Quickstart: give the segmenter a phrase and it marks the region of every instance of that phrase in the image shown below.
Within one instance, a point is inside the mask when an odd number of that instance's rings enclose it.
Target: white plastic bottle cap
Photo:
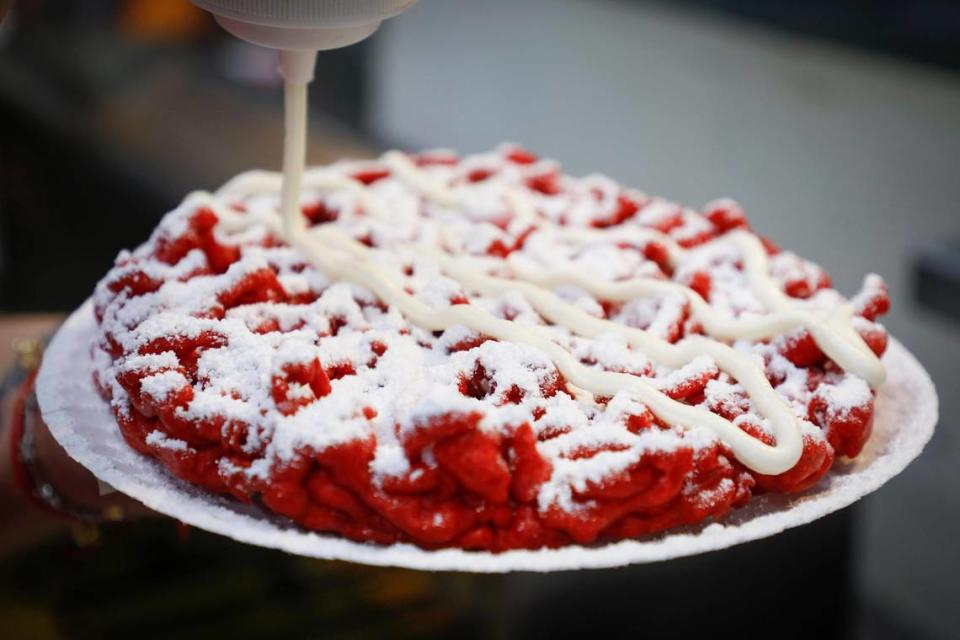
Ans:
[[[396,15],[411,7],[417,0],[193,0],[196,5],[212,13],[219,24],[230,33],[249,42],[281,51],[281,72],[289,82],[305,83],[312,80],[315,51],[344,47],[364,39],[375,32],[383,20]]]

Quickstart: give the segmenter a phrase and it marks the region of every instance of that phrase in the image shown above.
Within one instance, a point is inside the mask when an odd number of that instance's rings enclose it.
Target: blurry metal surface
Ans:
[[[938,245],[920,253],[915,266],[916,297],[918,302],[928,307],[939,311],[955,321],[960,322],[960,238],[951,243]]]
[[[860,0],[805,0],[801,2],[771,2],[767,0],[682,0],[688,5],[706,8],[795,33],[841,42],[953,68],[960,69],[960,4],[947,0],[873,0],[867,3]],[[662,0],[667,4],[674,0]]]

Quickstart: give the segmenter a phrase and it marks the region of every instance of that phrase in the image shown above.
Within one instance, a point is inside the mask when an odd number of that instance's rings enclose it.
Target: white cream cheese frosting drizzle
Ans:
[[[882,363],[849,324],[853,309],[846,303],[825,312],[811,309],[802,302],[785,296],[770,276],[765,247],[755,235],[742,231],[733,231],[713,240],[709,244],[729,244],[740,252],[751,291],[771,311],[766,315],[748,318],[727,317],[713,308],[694,291],[677,283],[650,278],[637,278],[612,282],[570,269],[552,269],[547,271],[514,254],[506,258],[515,278],[545,287],[572,284],[600,298],[616,301],[624,301],[670,292],[685,296],[690,302],[692,315],[703,325],[706,334],[720,340],[757,340],[784,334],[799,328],[807,328],[818,346],[843,369],[863,378],[874,388],[882,384],[886,374]],[[672,265],[680,263],[688,252],[667,235],[649,228],[637,227],[602,230],[587,228],[565,228],[534,214],[524,214],[532,205],[517,189],[505,189],[505,197],[517,207],[519,217],[536,225],[535,233],[557,235],[574,241],[587,238],[628,239],[634,242],[654,241],[666,248]],[[355,196],[366,211],[378,218],[389,220],[391,215],[387,207],[367,190],[360,182],[345,174],[322,170],[310,172],[303,180],[303,187],[324,192],[346,191]],[[394,171],[425,196],[444,206],[453,206],[459,199],[456,190],[439,185],[401,154],[389,152],[381,159]],[[239,196],[260,191],[278,191],[283,181],[281,174],[254,170],[237,176],[217,192],[224,196]]]
[[[746,339],[768,337],[789,331],[801,326],[809,330],[818,346],[844,369],[861,376],[872,386],[879,386],[886,376],[882,363],[850,326],[849,320],[853,310],[847,305],[841,305],[826,315],[818,316],[802,309],[802,304],[787,297],[770,277],[766,251],[761,241],[753,234],[742,231],[733,231],[712,242],[732,244],[740,251],[744,261],[744,269],[753,293],[770,310],[781,314],[766,317],[760,322],[724,320],[695,292],[685,287],[652,279],[638,279],[631,282],[605,283],[582,273],[568,271],[549,274],[525,269],[512,261],[516,277],[546,286],[561,284],[574,284],[593,294],[612,300],[626,300],[662,292],[668,289],[682,293],[690,300],[694,314],[704,325],[707,334],[720,339]],[[455,191],[430,179],[409,158],[398,152],[392,151],[384,154],[383,161],[394,172],[427,197],[446,206],[459,201]],[[520,191],[512,188],[505,193],[521,217],[544,228],[547,233],[562,233],[568,237],[601,236],[611,237],[609,232],[584,228],[564,229],[537,216],[533,207]],[[631,228],[624,234],[634,241],[645,239],[658,242],[666,248],[672,264],[678,264],[687,252],[667,235],[651,229]]]
[[[883,383],[884,367],[850,325],[851,307],[844,304],[826,312],[809,308],[783,294],[769,273],[766,251],[756,235],[735,230],[711,242],[731,244],[739,252],[752,294],[770,311],[764,316],[745,318],[725,317],[692,290],[677,283],[649,278],[633,278],[612,283],[574,270],[546,270],[513,255],[504,262],[454,254],[422,242],[397,246],[437,263],[441,271],[468,291],[486,294],[520,292],[545,319],[586,338],[615,332],[661,365],[678,369],[698,356],[709,355],[719,368],[737,380],[769,423],[776,442],[770,446],[742,431],[738,426],[707,410],[675,401],[642,377],[587,367],[541,328],[496,317],[476,305],[456,305],[438,310],[407,290],[402,281],[376,263],[377,252],[327,224],[308,229],[300,210],[300,190],[350,193],[370,216],[389,221],[393,212],[363,184],[346,173],[328,169],[303,173],[306,126],[306,87],[287,86],[284,175],[258,171],[240,175],[213,195],[198,193],[187,199],[214,208],[224,229],[235,231],[261,224],[299,251],[310,263],[333,279],[348,281],[368,289],[415,324],[433,332],[459,325],[503,341],[526,344],[546,353],[570,384],[595,395],[612,396],[625,390],[648,406],[658,417],[672,424],[707,427],[720,437],[744,465],[760,473],[777,474],[792,468],[803,451],[800,421],[774,389],[751,356],[737,351],[718,340],[763,339],[804,327],[822,350],[844,369],[858,375],[874,386]],[[602,299],[624,301],[671,292],[687,297],[693,315],[709,337],[691,335],[674,344],[645,331],[596,317],[557,296],[549,287],[572,284]],[[671,264],[680,263],[687,251],[666,234],[638,226],[607,231],[563,227],[543,218],[521,190],[505,186],[503,196],[519,221],[535,225],[534,233],[554,234],[575,240],[623,233],[633,241],[654,239],[667,249]],[[399,152],[389,152],[380,159],[394,175],[437,207],[457,207],[472,186],[452,187],[442,184]],[[236,214],[224,202],[238,195],[281,190],[281,215]],[[513,278],[502,278],[489,274],[491,262],[509,266]],[[444,246],[442,225],[439,246]]]

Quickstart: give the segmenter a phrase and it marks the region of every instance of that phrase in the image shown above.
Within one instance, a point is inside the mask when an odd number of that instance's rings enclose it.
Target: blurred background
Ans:
[[[829,269],[839,290],[853,293],[865,272],[879,272],[889,281],[894,308],[884,323],[929,369],[941,396],[942,423],[923,457],[876,495],[815,525],[744,547],[652,567],[574,574],[488,578],[421,574],[306,561],[192,532],[185,538],[168,523],[129,524],[99,551],[69,552],[51,545],[0,563],[0,623],[28,637],[103,637],[178,633],[180,637],[328,637],[419,636],[504,637],[547,630],[562,637],[599,629],[625,634],[654,628],[661,637],[755,621],[794,621],[783,637],[960,638],[960,438],[954,429],[960,398],[960,4],[950,0],[523,0],[423,0],[364,44],[321,54],[312,94],[310,161],[375,155],[387,148],[449,147],[475,153],[509,139],[562,162],[571,174],[601,171],[632,186],[695,206],[722,195],[739,199],[757,229]],[[0,30],[0,312],[69,310],[82,303],[119,249],[143,242],[158,219],[192,189],[212,189],[240,170],[279,167],[282,107],[273,54],[231,38],[185,0],[116,0],[86,3],[19,0]],[[154,549],[157,553],[130,553],[130,541]],[[247,623],[226,624],[243,608]]]

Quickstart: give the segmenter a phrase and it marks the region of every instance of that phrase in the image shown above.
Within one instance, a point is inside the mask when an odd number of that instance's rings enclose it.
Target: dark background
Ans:
[[[509,138],[564,162],[571,173],[602,171],[635,186],[697,206],[719,195],[739,198],[757,228],[829,269],[841,291],[855,291],[863,274],[875,270],[889,280],[894,305],[887,327],[927,365],[941,393],[941,425],[926,454],[882,491],[836,516],[765,542],[661,565],[591,573],[497,578],[421,574],[301,560],[233,544],[197,531],[181,540],[167,523],[143,523],[114,530],[102,550],[76,553],[49,546],[0,564],[0,625],[46,637],[179,636],[230,637],[514,636],[544,633],[574,638],[601,629],[616,635],[678,636],[729,629],[747,633],[780,620],[780,637],[960,638],[960,464],[960,439],[953,430],[958,401],[960,232],[960,3],[943,1],[786,0],[424,0],[365,44],[320,56],[312,94],[311,162],[375,154],[388,147],[452,147],[475,153]],[[211,189],[242,169],[280,166],[281,102],[271,53],[233,41],[184,0],[75,3],[21,0],[0,31],[0,311],[70,310],[82,302],[119,250],[143,241],[161,215],[194,189]],[[211,586],[182,593],[185,583]],[[106,616],[113,600],[124,605]],[[159,551],[130,553],[131,546]]]

